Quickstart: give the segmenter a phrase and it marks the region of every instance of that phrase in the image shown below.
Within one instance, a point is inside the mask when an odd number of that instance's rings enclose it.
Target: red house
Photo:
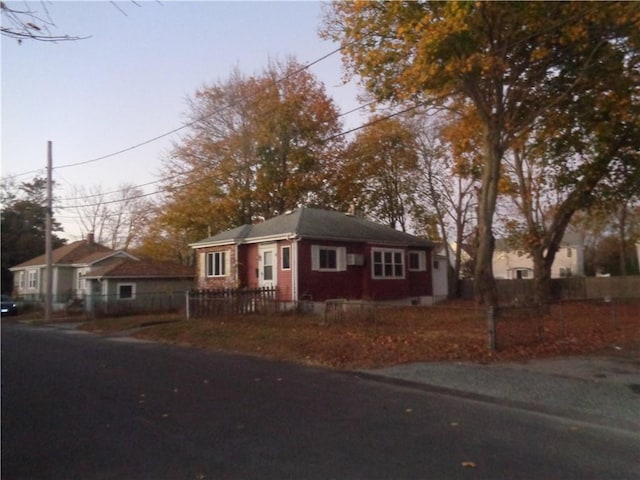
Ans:
[[[191,244],[196,254],[197,288],[208,289],[236,287],[278,287],[278,300],[296,302],[300,300],[321,301],[337,298],[383,301],[403,301],[415,303],[431,303],[433,294],[432,277],[432,242],[349,214],[312,208],[300,208],[261,223],[241,226]]]

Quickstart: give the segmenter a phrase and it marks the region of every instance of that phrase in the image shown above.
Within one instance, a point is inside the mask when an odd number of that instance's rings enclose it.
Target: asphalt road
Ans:
[[[1,338],[2,382],[2,479],[208,479],[582,479],[632,479],[640,477],[640,434],[479,401],[415,389],[346,373],[250,357],[111,338],[52,328],[3,325]]]

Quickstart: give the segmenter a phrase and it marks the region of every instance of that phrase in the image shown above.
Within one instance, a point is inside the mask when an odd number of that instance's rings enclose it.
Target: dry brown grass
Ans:
[[[100,320],[86,325],[85,328],[110,332],[135,327],[157,321],[161,323],[131,332],[136,337],[215,350],[232,351],[312,364],[318,364],[339,368],[369,368],[401,363],[456,360],[461,361],[483,361],[510,360],[601,351],[614,345],[623,348],[640,343],[640,316],[618,314],[614,322],[608,309],[599,318],[594,315],[594,308],[564,306],[561,317],[552,308],[551,315],[544,319],[543,342],[513,344],[496,352],[489,349],[487,322],[484,311],[476,310],[471,303],[459,302],[443,306],[431,307],[397,307],[376,309],[375,318],[342,319],[325,324],[323,316],[288,314],[276,314],[267,316],[253,315],[220,319],[177,320],[177,317],[131,317],[109,320]],[[528,334],[531,329],[531,321],[525,318],[524,323],[503,324],[501,328],[517,332],[518,328],[525,328]]]

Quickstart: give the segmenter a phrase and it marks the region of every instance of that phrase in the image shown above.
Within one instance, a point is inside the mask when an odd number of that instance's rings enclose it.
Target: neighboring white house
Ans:
[[[504,240],[497,240],[492,263],[494,278],[499,279],[533,279],[533,260],[526,252],[509,249]],[[574,276],[584,276],[584,240],[580,233],[572,231],[565,233],[551,269],[551,278],[564,278]]]

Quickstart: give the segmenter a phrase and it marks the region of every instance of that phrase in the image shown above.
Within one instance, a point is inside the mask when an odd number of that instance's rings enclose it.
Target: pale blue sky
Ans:
[[[218,2],[214,1],[186,2],[169,1],[153,2],[117,2],[125,15],[111,2],[44,2],[56,24],[55,33],[91,37],[77,42],[46,43],[26,41],[20,45],[13,39],[1,38],[1,103],[2,176],[19,175],[46,167],[47,140],[53,141],[53,167],[91,160],[135,145],[179,127],[185,121],[186,99],[205,84],[227,79],[234,67],[247,74],[260,72],[271,59],[282,59],[292,54],[301,63],[311,62],[334,50],[337,45],[320,39],[317,33],[321,23],[321,2]],[[57,198],[70,198],[73,186],[101,184],[104,191],[116,190],[121,183],[141,184],[159,179],[162,158],[180,134],[175,134],[129,152],[85,165],[54,170]],[[358,106],[356,87],[342,84],[343,73],[340,54],[336,54],[310,68],[343,112]],[[66,237],[77,240],[79,232],[72,222],[73,212],[57,211],[55,215],[63,221]],[[348,128],[361,124],[364,116],[356,113],[343,118]],[[18,181],[31,180],[36,173],[18,176]],[[42,9],[40,2],[29,2],[33,9]],[[12,2],[17,7],[24,7],[24,2]]]

